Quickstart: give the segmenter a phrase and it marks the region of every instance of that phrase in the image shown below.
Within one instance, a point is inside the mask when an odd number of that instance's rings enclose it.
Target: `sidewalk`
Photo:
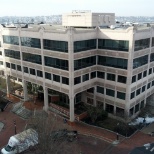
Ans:
[[[0,138],[4,140],[0,140],[0,147],[6,145],[10,136],[14,135],[15,130],[14,127],[13,121],[16,120],[17,128],[17,133],[22,131],[24,128],[26,124],[26,120],[24,120],[19,117],[10,111],[14,103],[10,103],[4,112],[0,112],[0,121],[4,123],[4,128],[0,133]],[[128,154],[133,148],[137,147],[142,146],[147,143],[151,143],[154,142],[154,137],[152,137],[140,131],[136,133],[136,134],[129,138],[126,138],[122,136],[118,136],[120,137],[120,143],[116,146],[110,147],[112,148],[109,153],[110,154]],[[76,121],[72,126],[66,124],[66,126],[69,129],[77,130],[80,134],[84,134],[85,135],[90,136],[101,139],[108,142],[109,143],[111,143],[116,140],[116,133],[100,128],[93,126],[88,125],[84,123]],[[34,109],[37,105],[39,106],[38,109],[42,109],[42,104],[37,102],[35,104],[32,102],[29,101],[25,104],[26,108],[30,108],[29,107]],[[63,117],[59,116],[57,116],[59,121],[60,120],[63,124]],[[53,113],[49,111],[51,114],[55,114]],[[13,100],[11,97],[10,99],[13,101]]]

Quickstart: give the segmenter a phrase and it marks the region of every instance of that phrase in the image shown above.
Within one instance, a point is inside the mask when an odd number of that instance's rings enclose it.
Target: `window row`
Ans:
[[[133,83],[141,79],[146,77],[146,76],[151,74],[154,73],[154,68],[150,68],[148,72],[147,71],[146,69],[145,71],[133,76],[132,79],[132,83]]]
[[[43,77],[43,73],[42,71],[33,69],[34,68],[23,67],[23,71],[24,73],[28,73],[32,75],[35,75],[39,77]],[[45,73],[45,79],[52,80],[56,82],[60,82],[60,77],[61,76],[53,74],[46,72]],[[6,67],[19,71],[22,71],[22,67],[19,65],[14,65],[16,64],[6,62]],[[69,85],[69,78],[63,77],[61,77],[62,79],[62,83],[68,85]]]
[[[75,78],[74,81],[74,83],[75,85],[88,80],[91,79],[98,77],[97,78],[105,79],[105,72],[95,71],[93,72],[91,72],[90,75],[88,74],[83,75],[82,77],[82,81],[81,82],[81,77],[80,76]],[[117,81],[117,82],[124,83],[128,82],[127,81],[127,77],[119,75],[118,74]],[[116,81],[116,77],[115,74],[113,74],[107,73],[107,77],[106,78],[107,80]]]
[[[112,50],[123,51],[127,51],[128,53],[129,49],[129,41],[125,40],[118,40],[104,39],[98,39],[98,49],[107,49]]]
[[[96,39],[90,39],[92,40],[88,40],[78,41],[74,42],[74,52],[78,52],[87,50],[96,49]]]
[[[127,65],[128,61],[127,59],[117,58],[102,56],[98,56],[98,65],[100,65],[112,67],[116,68],[127,69]]]
[[[154,86],[154,79],[153,81],[148,83],[148,84],[143,86],[140,88],[139,88],[135,91],[131,93],[130,99],[132,99],[136,96],[140,95],[141,93],[145,92],[145,90],[150,88]]]
[[[143,104],[145,104],[143,99],[141,102],[137,104],[129,110],[129,115],[131,116],[135,113],[136,113],[143,108],[144,108],[145,105]]]
[[[106,88],[106,91],[105,89],[104,91],[105,88],[103,87],[97,86],[97,93],[105,94],[112,97],[115,97],[115,91],[111,89]],[[116,93],[116,97],[120,99],[125,100],[126,94],[122,92],[117,91]]]

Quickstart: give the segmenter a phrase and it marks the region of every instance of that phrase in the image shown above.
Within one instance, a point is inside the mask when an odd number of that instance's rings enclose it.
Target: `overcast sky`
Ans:
[[[59,14],[68,13],[72,11],[73,10],[90,10],[93,12],[113,13],[117,16],[154,16],[154,0],[0,0],[0,16],[32,16],[55,15]]]

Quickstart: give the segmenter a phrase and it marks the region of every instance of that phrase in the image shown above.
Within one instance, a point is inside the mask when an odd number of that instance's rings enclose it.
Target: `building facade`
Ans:
[[[50,99],[48,99],[49,91],[52,94],[61,95],[61,100],[65,103],[69,103],[70,113],[70,120],[72,123],[75,119],[74,114],[74,107],[77,102],[84,102],[96,106],[98,105],[111,114],[117,116],[123,116],[134,117],[146,104],[146,99],[154,93],[154,26],[149,26],[133,27],[133,26],[110,29],[108,26],[98,26],[86,27],[80,26],[75,27],[69,26],[65,27],[61,26],[41,25],[31,25],[26,28],[20,26],[11,28],[0,26],[0,69],[4,71],[8,83],[10,76],[17,78],[17,80],[22,82],[24,93],[24,99],[28,99],[27,92],[27,82],[34,83],[43,86],[44,100],[44,110],[48,110]],[[9,95],[10,91],[9,84],[7,84],[7,92]]]

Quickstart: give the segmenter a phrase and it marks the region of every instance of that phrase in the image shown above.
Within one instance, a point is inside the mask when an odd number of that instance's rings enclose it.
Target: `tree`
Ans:
[[[93,107],[95,106],[89,105],[85,105],[85,107],[87,111],[88,116],[91,118],[92,123],[95,123],[98,118],[104,116],[102,115],[107,116],[106,113],[105,115],[103,111],[105,110],[102,110],[99,106]]]
[[[33,150],[33,153],[40,154],[49,154],[53,153],[54,154],[61,153],[62,149],[64,151],[68,151],[70,150],[65,150],[71,148],[70,144],[68,144],[68,139],[66,125],[68,128],[68,125],[62,123],[61,118],[59,121],[57,115],[49,114],[48,114],[44,111],[36,111],[34,114],[34,116],[28,120],[27,125],[28,128],[32,128],[35,129],[38,134],[38,145],[34,148],[30,149],[30,151]],[[64,152],[66,153],[68,152]]]

